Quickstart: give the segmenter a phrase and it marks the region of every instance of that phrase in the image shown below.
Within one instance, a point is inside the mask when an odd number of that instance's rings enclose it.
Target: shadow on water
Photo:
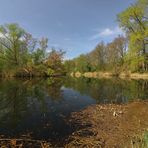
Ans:
[[[62,78],[40,79],[24,80],[26,79],[0,80],[0,119],[0,133],[1,137],[8,137],[12,138],[23,137],[27,137],[37,139],[48,140],[54,143],[61,143],[73,130],[66,124],[66,120],[72,112],[80,110],[90,105],[98,103],[126,103],[135,99],[147,99],[148,93],[148,81],[144,80],[131,80],[109,79],[103,79],[73,78],[64,77]]]

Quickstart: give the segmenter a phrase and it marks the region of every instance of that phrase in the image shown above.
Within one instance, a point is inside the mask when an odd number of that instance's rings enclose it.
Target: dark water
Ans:
[[[49,140],[56,143],[61,141],[71,134],[72,130],[66,123],[67,118],[69,117],[72,112],[80,110],[90,105],[98,103],[100,104],[109,103],[127,103],[136,99],[148,99],[148,80],[131,80],[109,79],[93,79],[81,78],[77,79],[65,77],[61,78],[39,79],[25,80],[27,79],[4,80],[0,80],[0,135],[3,135],[5,137],[15,138],[20,137],[31,137],[35,139]]]

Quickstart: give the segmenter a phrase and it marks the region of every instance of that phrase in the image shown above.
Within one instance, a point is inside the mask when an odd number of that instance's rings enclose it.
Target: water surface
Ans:
[[[0,133],[1,137],[8,137],[12,138],[29,137],[36,139],[48,140],[54,143],[60,142],[67,137],[71,133],[73,129],[67,125],[66,121],[72,112],[78,111],[90,105],[95,104],[118,103],[118,104],[125,103],[139,99],[143,100],[148,98],[148,80],[131,80],[109,79],[102,79],[80,78],[75,78],[64,77],[60,78],[40,79],[15,79],[7,80],[1,79],[0,82]]]

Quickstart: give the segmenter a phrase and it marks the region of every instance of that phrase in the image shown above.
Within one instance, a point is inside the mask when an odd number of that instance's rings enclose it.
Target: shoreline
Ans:
[[[111,72],[87,72],[83,73],[77,72],[74,73],[73,71],[71,74],[70,72],[70,76],[79,78],[79,77],[94,78],[104,78],[108,79],[113,78],[130,79],[138,79],[136,80],[141,79],[148,80],[148,73],[125,73],[123,72],[119,74],[115,74]]]
[[[49,138],[49,141],[41,140],[37,140],[30,138],[18,138],[20,139],[14,138],[7,138],[1,137],[0,142],[0,146],[9,147],[9,146],[13,147],[21,145],[21,146],[44,147],[50,148],[55,147],[73,148],[82,147],[108,147],[106,148],[115,147],[148,147],[148,114],[147,110],[148,106],[148,101],[138,101],[138,100],[134,102],[130,102],[126,104],[98,104],[89,106],[77,112],[73,112],[66,120],[67,125],[73,129],[73,132],[68,135],[63,141],[59,141],[59,143],[53,143]],[[144,138],[147,137],[147,139]]]
[[[144,136],[148,137],[148,114],[147,110],[148,106],[148,102],[146,101],[139,101],[135,102],[130,102],[129,104],[117,105],[113,104],[101,105],[93,105],[84,109],[79,112],[72,113],[72,114],[71,118],[69,122],[71,126],[75,128],[75,130],[69,138],[69,141],[66,146],[69,147],[86,147],[84,146],[93,147],[98,147],[96,146],[105,147],[140,147],[145,144],[148,145],[148,140],[144,141]]]

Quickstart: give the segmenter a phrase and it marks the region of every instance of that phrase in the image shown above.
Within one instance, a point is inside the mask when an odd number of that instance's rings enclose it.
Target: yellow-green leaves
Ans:
[[[144,72],[148,67],[147,62],[145,57],[144,59],[146,52],[146,47],[148,35],[148,18],[146,18],[146,14],[148,7],[148,1],[146,0],[138,0],[136,4],[134,5],[132,5],[124,11],[118,15],[118,20],[120,24],[120,25],[126,32],[129,42],[129,47],[128,52],[126,58],[130,63],[133,70],[134,68],[132,67],[136,67],[136,70],[141,70],[141,68]],[[140,65],[144,65],[143,67]]]

